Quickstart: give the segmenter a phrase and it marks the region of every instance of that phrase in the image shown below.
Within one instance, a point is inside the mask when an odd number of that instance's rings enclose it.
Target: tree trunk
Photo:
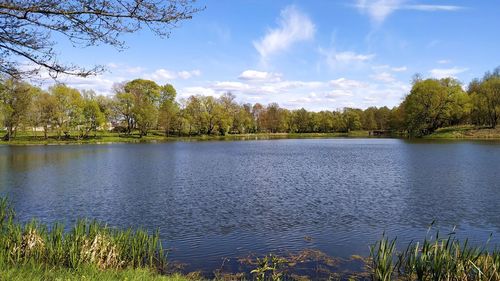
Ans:
[[[3,138],[4,141],[10,141],[12,138],[13,128],[11,127],[7,127],[7,132]]]

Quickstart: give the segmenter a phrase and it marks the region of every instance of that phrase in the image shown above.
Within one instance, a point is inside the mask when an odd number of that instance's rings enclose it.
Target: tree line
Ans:
[[[454,78],[436,79],[423,79],[418,76],[414,77],[412,88],[400,105],[392,108],[385,107],[370,107],[366,109],[347,108],[314,112],[303,109],[291,110],[280,107],[277,103],[263,104],[237,103],[233,94],[229,92],[218,97],[198,95],[183,99],[176,99],[177,94],[175,89],[171,84],[161,85],[149,80],[139,79],[115,85],[112,96],[97,95],[92,91],[80,91],[62,84],[56,84],[45,91],[22,80],[5,79],[0,82],[0,121],[6,129],[4,140],[9,140],[15,137],[18,131],[42,130],[46,139],[50,134],[58,138],[89,138],[100,130],[111,130],[127,135],[136,133],[141,137],[153,131],[163,131],[166,136],[218,135],[260,133],[319,133],[348,132],[354,130],[376,130],[412,136],[421,136],[429,134],[442,127],[466,124],[496,128],[500,118],[500,67],[491,72],[487,72],[482,78],[472,80],[465,91],[460,82]]]

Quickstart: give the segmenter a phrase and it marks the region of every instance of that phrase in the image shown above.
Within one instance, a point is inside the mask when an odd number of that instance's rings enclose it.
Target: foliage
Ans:
[[[34,264],[42,266],[65,267],[72,269],[77,269],[89,266],[102,269],[147,268],[162,271],[166,265],[166,257],[158,233],[151,235],[143,230],[122,230],[112,229],[100,223],[94,221],[80,220],[66,233],[62,224],[54,224],[50,228],[34,220],[24,225],[15,221],[14,212],[6,198],[0,198],[0,264],[18,266],[30,265]]]
[[[257,258],[257,267],[250,272],[255,275],[255,279],[259,281],[271,280],[272,281],[279,281],[283,280],[283,273],[281,270],[282,265],[288,261],[283,258],[271,254],[265,256],[262,258]]]
[[[393,260],[395,252],[395,247],[396,239],[390,241],[384,234],[381,240],[380,240],[370,247],[370,256],[372,260],[372,269],[373,279],[377,281],[390,281],[394,271],[395,267]]]
[[[404,108],[404,119],[405,125],[410,134],[418,136],[429,134],[441,127],[448,125],[455,125],[459,123],[467,113],[468,96],[462,89],[459,82],[450,78],[438,80],[434,79],[420,80],[415,82],[410,93],[405,99],[402,104]]]
[[[374,131],[379,135],[406,135],[419,137],[432,134],[442,127],[470,125],[480,128],[487,126],[494,129],[500,119],[500,68],[481,79],[472,80],[466,93],[459,81],[450,78],[440,79],[415,79],[411,91],[400,105],[391,109],[387,107],[370,107],[366,109],[347,108],[331,111],[325,110],[318,112],[308,111],[304,108],[293,110],[282,108],[276,103],[265,105],[259,104],[240,104],[232,93],[226,93],[218,97],[198,95],[176,100],[177,92],[172,84],[159,85],[153,81],[142,79],[137,79],[114,86],[114,95],[110,97],[97,95],[90,91],[79,91],[62,84],[57,84],[44,91],[25,82],[11,79],[0,82],[0,120],[7,129],[5,140],[14,138],[19,128],[31,128],[35,137],[37,130],[43,130],[46,139],[51,132],[55,132],[59,140],[82,139],[88,138],[92,131],[95,137],[98,131],[115,130],[129,136],[138,131],[140,138],[147,136],[151,130],[162,130],[164,135],[190,136],[243,134],[278,133],[298,134],[317,133],[348,133],[359,130]]]
[[[409,243],[405,250],[398,253],[395,249],[395,240],[390,240],[384,236],[384,237],[371,247],[371,254],[373,279],[378,281],[403,280],[435,281],[444,280],[475,280],[479,281],[488,280],[500,280],[500,253],[498,250],[488,251],[486,247],[480,247],[472,246],[467,239],[462,243],[455,237],[453,232],[444,237],[440,237],[439,230],[434,236],[426,237],[423,242],[413,242]]]
[[[26,122],[32,100],[36,89],[27,83],[17,80],[9,79],[0,85],[0,102],[1,106],[3,123],[7,129],[7,133],[4,137],[4,140],[10,140],[14,135],[18,127],[24,122]]]
[[[472,100],[472,119],[475,124],[489,125],[494,129],[500,120],[500,68],[498,68],[492,73],[487,73],[481,81],[477,80],[472,81],[469,87],[469,94]]]
[[[31,74],[36,74],[40,69],[47,70],[51,76],[55,77],[60,73],[81,76],[88,76],[102,71],[102,67],[98,66],[88,69],[68,64],[61,64],[58,60],[57,51],[53,48],[56,44],[52,39],[52,35],[56,33],[67,39],[75,46],[88,46],[104,44],[124,48],[124,42],[119,39],[123,34],[132,33],[146,27],[156,34],[163,37],[168,36],[171,30],[180,22],[190,18],[201,9],[193,6],[194,0],[171,0],[165,1],[145,0],[139,1],[117,0],[71,0],[67,1],[51,0],[28,0],[26,1],[1,1],[0,6],[0,73],[16,78]],[[19,60],[27,60],[31,64],[28,69],[19,67]]]

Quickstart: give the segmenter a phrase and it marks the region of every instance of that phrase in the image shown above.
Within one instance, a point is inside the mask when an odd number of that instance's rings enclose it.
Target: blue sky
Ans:
[[[348,106],[363,108],[370,106],[396,106],[409,90],[412,76],[417,72],[427,77],[453,76],[465,83],[500,64],[500,39],[498,35],[500,2],[495,0],[428,1],[422,0],[316,0],[312,1],[254,0],[198,0],[197,4],[207,8],[173,31],[169,39],[160,39],[146,30],[124,36],[128,48],[122,51],[106,46],[78,49],[61,39],[57,46],[62,61],[90,66],[96,64],[107,65],[107,73],[91,78],[61,78],[62,82],[81,89],[93,89],[98,93],[111,94],[114,83],[141,77],[153,80],[161,84],[170,83],[176,87],[180,99],[193,94],[218,95],[227,91],[234,93],[240,102],[263,103],[277,102],[283,107],[315,110],[336,109]]]

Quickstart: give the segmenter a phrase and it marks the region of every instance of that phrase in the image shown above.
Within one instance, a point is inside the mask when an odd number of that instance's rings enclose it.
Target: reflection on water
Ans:
[[[402,243],[424,236],[429,223],[436,219],[438,227],[448,230],[457,225],[459,237],[468,236],[475,242],[485,242],[493,232],[493,242],[500,243],[500,213],[497,209],[500,198],[500,144],[493,142],[451,142],[407,141],[395,139],[301,139],[222,142],[181,142],[158,144],[130,144],[18,147],[0,146],[0,193],[11,197],[21,221],[36,217],[46,222],[60,221],[73,222],[79,217],[92,217],[120,227],[141,226],[151,230],[159,229],[170,251],[170,258],[189,264],[191,268],[214,269],[220,267],[223,257],[233,260],[253,254],[284,251],[297,252],[305,248],[318,249],[331,256],[348,257],[353,254],[367,255],[370,244],[379,238],[384,231]]]

